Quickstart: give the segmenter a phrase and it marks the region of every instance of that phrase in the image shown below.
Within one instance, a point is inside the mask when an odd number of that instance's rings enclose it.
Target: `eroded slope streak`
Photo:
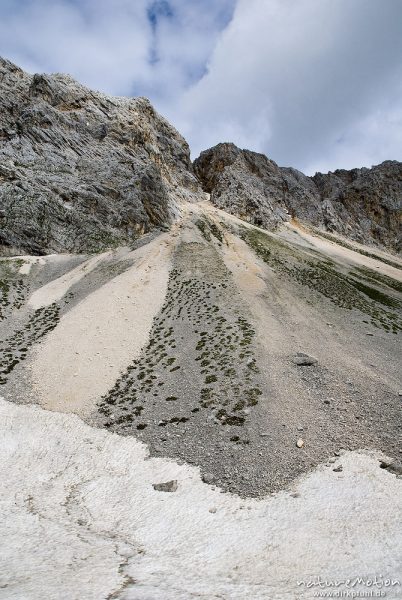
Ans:
[[[255,357],[255,332],[239,294],[234,285],[231,276],[213,246],[198,242],[183,242],[176,252],[164,306],[154,321],[149,342],[138,359],[134,360],[107,395],[100,400],[99,407],[103,426],[117,432],[136,435],[157,448],[162,444],[164,453],[175,455],[179,452],[184,459],[211,468],[215,449],[233,453],[233,447],[249,445],[252,416],[262,394],[259,369]],[[243,473],[238,472],[236,465],[228,455],[222,462],[222,467],[235,487],[240,484]],[[181,452],[177,446],[176,436],[180,436]]]
[[[251,247],[262,260],[284,278],[296,282],[309,289],[314,293],[323,296],[342,309],[355,310],[365,315],[373,326],[395,334],[402,329],[402,323],[401,314],[402,302],[399,297],[395,297],[394,292],[401,292],[401,284],[389,277],[375,273],[369,269],[360,268],[343,272],[333,260],[318,253],[313,254],[295,249],[266,233],[254,228],[241,227],[236,231]]]

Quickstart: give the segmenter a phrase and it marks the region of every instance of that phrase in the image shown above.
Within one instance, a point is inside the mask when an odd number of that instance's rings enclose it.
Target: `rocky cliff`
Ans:
[[[192,174],[188,145],[175,129],[157,113],[145,98],[115,98],[91,91],[65,75],[29,75],[8,61],[0,59],[0,248],[3,253],[27,252],[41,254],[53,251],[84,252],[97,251],[105,247],[128,244],[140,235],[158,227],[164,227],[171,222],[177,199],[189,197],[200,188]]]
[[[144,233],[169,227],[177,212],[180,200],[202,199],[201,185],[216,206],[259,226],[272,230],[292,216],[308,224],[349,237],[363,243],[376,244],[398,251],[401,247],[400,235],[402,186],[402,163],[387,161],[371,169],[340,170],[308,177],[293,168],[282,168],[262,154],[240,149],[233,144],[220,144],[202,153],[192,167],[187,143],[177,131],[157,113],[146,98],[117,98],[89,90],[66,75],[29,75],[8,61],[0,58],[0,254],[67,252],[96,252],[105,248],[130,244]]]
[[[223,143],[203,152],[194,163],[194,169],[205,190],[211,194],[211,200],[215,205],[252,223],[267,228],[273,228],[291,216],[328,231],[341,234],[360,242],[378,244],[397,251],[401,249],[401,239],[400,234],[402,198],[402,163],[395,161],[387,161],[370,169],[339,170],[326,174],[317,173],[314,177],[308,177],[295,169],[279,167],[276,163],[262,154],[240,149],[233,144]]]

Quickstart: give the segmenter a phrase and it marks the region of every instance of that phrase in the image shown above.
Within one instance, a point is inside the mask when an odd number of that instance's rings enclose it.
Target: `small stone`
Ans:
[[[317,364],[318,360],[304,353],[298,352],[292,359],[294,363],[295,364],[299,366],[312,366]]]
[[[380,467],[389,471],[389,472],[398,476],[402,476],[402,462],[396,461],[398,460],[393,460],[389,462],[387,460],[383,460],[380,465]]]
[[[213,483],[215,478],[214,478],[213,474],[209,473],[205,473],[202,477],[202,481],[207,484],[211,484]]]
[[[372,333],[366,333],[367,336],[374,336],[374,334]]]
[[[217,511],[217,509],[213,507],[214,508],[210,508],[209,511],[210,513],[215,514]]]
[[[298,448],[302,448],[304,445],[304,440],[300,438],[299,438],[296,443],[296,445]]]
[[[325,401],[324,399],[324,404],[330,405],[328,404],[330,404],[330,400],[326,399]]]
[[[398,393],[398,396],[402,397],[402,391],[401,389]]]
[[[263,432],[259,434],[261,435],[259,436],[264,437],[269,437],[269,433],[265,432]]]
[[[153,488],[157,491],[170,492],[174,492],[178,489],[178,485],[177,480],[172,480],[170,481],[161,483],[153,484]]]
[[[343,470],[343,469],[342,465],[338,465],[340,466],[334,468],[333,471],[336,472],[342,472]]]
[[[300,426],[298,428],[297,426],[297,431],[301,432],[301,430],[302,432],[304,428]]]

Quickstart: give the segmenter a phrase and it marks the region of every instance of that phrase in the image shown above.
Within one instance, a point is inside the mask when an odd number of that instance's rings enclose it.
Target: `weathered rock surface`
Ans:
[[[389,160],[375,166],[370,169],[366,168],[348,170],[340,170],[324,175],[318,172],[312,179],[318,188],[322,210],[311,222],[320,225],[324,225],[328,230],[338,232],[363,243],[378,242],[384,246],[401,251],[402,195],[402,163]]]
[[[312,366],[317,364],[319,362],[315,358],[308,355],[304,353],[298,352],[293,358],[294,365],[295,364],[299,366]]]
[[[200,198],[200,185],[194,176],[187,143],[173,127],[154,110],[146,98],[115,98],[87,89],[66,75],[29,75],[8,61],[0,58],[0,253],[94,252],[109,247],[128,244],[142,234],[169,225],[177,211],[177,200]],[[339,233],[363,243],[376,243],[395,250],[400,250],[400,236],[402,185],[402,164],[395,161],[387,161],[371,169],[340,170],[308,177],[293,168],[282,168],[262,154],[240,149],[233,144],[223,143],[202,153],[194,163],[196,174],[215,205],[256,225],[272,229],[292,216],[320,228]]]
[[[241,150],[233,144],[223,143],[201,153],[200,157],[194,161],[194,170],[202,183],[205,191],[211,194],[211,201],[220,208],[254,224],[268,228],[272,228],[289,218],[285,201],[285,188],[284,179],[278,166],[264,155],[245,150]]]
[[[107,247],[129,243],[139,235],[169,224],[175,211],[176,200],[189,197],[200,188],[191,171],[188,145],[176,130],[157,114],[146,98],[114,98],[89,90],[66,75],[29,75],[8,61],[0,58],[0,250],[4,253],[26,252],[40,254],[52,251],[91,252]]]
[[[318,173],[311,178],[292,168],[282,168],[262,154],[240,149],[233,144],[223,143],[203,152],[194,162],[194,169],[205,190],[211,194],[211,200],[216,206],[256,225],[271,229],[292,216],[328,231],[341,234],[363,243],[378,244],[398,251],[401,247],[400,229],[402,213],[402,163],[395,161],[386,161],[369,169],[338,170],[325,174]]]
[[[161,483],[157,483],[153,484],[153,488],[157,491],[168,492],[173,492],[177,491],[178,487],[178,485],[177,480],[172,480],[170,481]]]

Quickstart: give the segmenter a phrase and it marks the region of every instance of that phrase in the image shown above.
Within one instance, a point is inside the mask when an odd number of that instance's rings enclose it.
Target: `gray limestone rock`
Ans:
[[[376,244],[397,251],[401,249],[400,225],[402,213],[402,163],[395,161],[386,161],[369,169],[337,170],[333,173],[324,174],[318,173],[312,177],[308,177],[296,169],[279,166],[262,154],[240,149],[233,144],[223,143],[201,153],[194,163],[194,170],[205,191],[211,194],[211,200],[216,206],[253,224],[269,229],[274,229],[283,222],[293,217],[323,230],[340,234],[365,244]]]
[[[173,127],[157,113],[146,98],[117,98],[89,90],[66,75],[29,75],[7,60],[0,59],[0,254],[67,252],[96,252],[105,248],[130,244],[140,236],[155,229],[166,230],[177,214],[181,200],[197,200],[202,198],[200,182],[216,206],[260,227],[272,229],[293,217],[323,230],[340,234],[366,244],[377,244],[396,251],[401,248],[400,231],[402,188],[402,163],[387,161],[371,169],[340,170],[308,177],[294,168],[282,168],[262,154],[240,149],[227,142],[203,152],[192,167],[187,143]]]
[[[299,366],[313,366],[317,364],[319,362],[315,358],[303,353],[298,352],[292,359],[294,363],[295,364]]]
[[[255,225],[267,228],[272,228],[289,218],[285,200],[285,190],[281,173],[278,166],[264,155],[237,148],[234,144],[224,143],[202,153],[194,163],[194,169],[202,184],[205,191],[210,193],[212,202],[219,208],[231,213]]]
[[[178,487],[178,485],[177,480],[171,480],[171,481],[155,484],[153,484],[153,488],[157,491],[169,492],[173,492],[177,491]]]
[[[200,187],[192,173],[188,145],[175,129],[157,113],[146,98],[114,98],[88,89],[66,75],[29,75],[8,61],[0,59],[0,251],[5,254],[24,252],[39,254],[54,252],[95,252],[107,247],[129,244],[139,236],[154,229],[168,227],[177,209],[177,200],[196,197]]]

